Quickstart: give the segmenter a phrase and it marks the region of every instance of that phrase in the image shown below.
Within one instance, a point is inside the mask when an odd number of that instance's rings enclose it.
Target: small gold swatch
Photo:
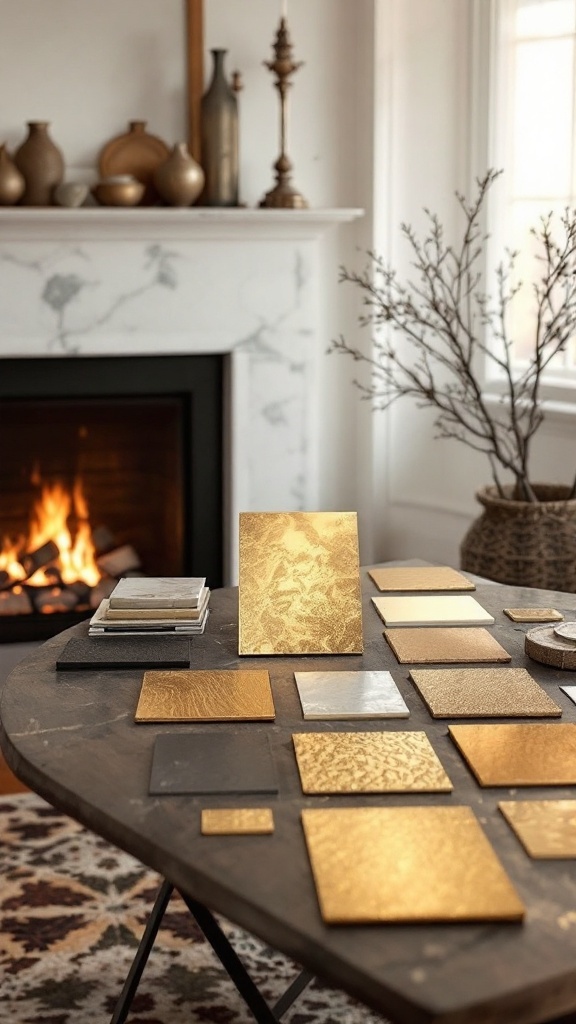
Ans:
[[[412,669],[409,674],[434,718],[459,717],[560,717],[562,710],[524,668],[505,668],[492,668]]]
[[[448,727],[450,735],[481,786],[576,785],[576,723],[516,723],[511,724],[495,724],[453,725]]]
[[[502,801],[497,805],[529,855],[536,859],[576,858],[576,800],[550,800]]]
[[[427,591],[448,590],[467,591],[476,589],[475,584],[453,568],[446,566],[408,567],[393,567],[373,568],[367,571],[380,591]]]
[[[371,597],[372,602],[386,626],[392,627],[415,626],[465,626],[494,624],[494,617],[484,609],[475,598],[467,594],[435,595],[396,595]]]
[[[542,622],[563,621],[564,615],[555,609],[547,608],[529,607],[531,608],[504,608],[503,611],[512,621],[519,622]]]
[[[274,832],[273,811],[269,808],[213,808],[201,810],[201,834],[206,835],[231,835],[270,834]]]
[[[288,512],[284,513],[240,513],[239,577],[239,655],[334,654],[362,653],[363,645],[357,514],[350,512]]]
[[[471,809],[467,807],[418,807],[369,807],[302,810],[301,816],[322,918],[327,924],[356,924],[390,922],[522,921],[525,908]]]
[[[480,627],[420,627],[385,628],[383,635],[400,663],[427,664],[433,663],[494,662],[509,662],[512,658],[487,629]]]
[[[273,720],[275,713],[268,670],[174,670],[152,671],[145,671],[135,716],[135,721],[216,721],[239,720]]]
[[[361,732],[300,733],[292,734],[303,793],[308,794],[419,792],[451,792],[453,787],[425,733],[418,731],[378,732]]]

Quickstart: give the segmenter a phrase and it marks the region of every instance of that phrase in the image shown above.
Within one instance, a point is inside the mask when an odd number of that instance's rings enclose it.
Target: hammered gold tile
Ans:
[[[165,671],[145,671],[135,717],[136,721],[216,721],[239,720],[273,720],[275,713],[268,670],[163,670]]]
[[[480,627],[422,627],[385,628],[383,635],[400,663],[427,664],[433,663],[476,662],[509,662],[512,658],[487,629]]]
[[[380,591],[426,591],[449,590],[466,591],[475,590],[475,584],[453,568],[446,566],[430,566],[426,567],[376,567],[368,570],[370,576]]]
[[[553,608],[543,608],[531,607],[529,608],[504,608],[503,611],[512,621],[519,622],[540,622],[563,621],[564,617],[562,613]]]
[[[413,669],[409,673],[434,718],[453,717],[560,717],[562,710],[524,668]]]
[[[287,512],[283,513],[240,513],[239,611],[239,651],[240,655],[333,654],[362,653],[363,643],[357,524],[356,513]]]
[[[201,810],[201,834],[206,835],[231,835],[270,834],[274,832],[273,811],[269,808],[213,808]]]
[[[396,732],[360,732],[302,733],[292,734],[303,793],[308,794],[419,792],[452,792],[452,785],[425,733],[418,731],[400,731]]]
[[[481,786],[513,786],[568,785],[576,784],[576,723],[513,723],[507,724],[494,724],[452,725],[448,727],[450,735]]]
[[[553,800],[502,801],[497,805],[530,856],[536,859],[576,858],[576,800]]]
[[[468,594],[454,594],[448,595],[431,594],[427,595],[393,595],[372,597],[371,601],[387,627],[422,626],[482,626],[494,623],[494,617],[483,608],[475,598]]]
[[[473,813],[468,807],[369,807],[302,810],[302,821],[322,918],[327,924],[357,924],[391,922],[521,921],[525,911],[523,904]]]

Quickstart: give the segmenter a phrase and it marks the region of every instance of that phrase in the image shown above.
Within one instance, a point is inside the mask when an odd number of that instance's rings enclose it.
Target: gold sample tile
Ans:
[[[450,735],[481,786],[506,786],[571,785],[576,784],[576,723],[511,723],[507,724],[472,724],[452,725],[448,727]]]
[[[409,567],[376,567],[367,571],[380,591],[427,591],[448,590],[467,591],[476,589],[474,584],[458,571],[447,566]]]
[[[504,608],[503,611],[512,621],[519,622],[542,622],[563,621],[564,615],[555,609],[549,608],[528,607],[526,608]]]
[[[561,709],[525,668],[493,668],[411,669],[410,676],[434,718],[459,717],[560,717]]]
[[[426,627],[420,626],[385,629],[383,635],[400,663],[427,664],[431,663],[478,662],[509,662],[511,657],[486,628],[480,627]]]
[[[563,799],[553,800],[499,801],[498,807],[524,847],[529,856],[536,859],[576,858],[576,800]]]
[[[393,627],[416,626],[465,626],[494,624],[494,618],[479,603],[475,598],[467,594],[455,594],[453,595],[397,595],[371,598],[373,604],[386,626]]]
[[[397,732],[350,732],[302,733],[292,734],[303,793],[308,794],[332,794],[412,792],[452,792],[452,784],[425,733],[420,731],[401,731]]]
[[[233,835],[270,834],[274,832],[273,811],[269,808],[213,808],[201,810],[201,834],[206,835]]]
[[[240,513],[239,607],[239,651],[240,655],[333,654],[363,653],[360,579],[356,512],[288,512],[284,513]]]
[[[216,721],[239,720],[273,720],[275,713],[268,670],[163,670],[165,671],[145,671],[135,716],[135,721]]]
[[[355,924],[392,922],[521,921],[525,912],[524,906],[471,809],[467,807],[369,807],[302,810],[301,817],[322,918],[327,924]]]

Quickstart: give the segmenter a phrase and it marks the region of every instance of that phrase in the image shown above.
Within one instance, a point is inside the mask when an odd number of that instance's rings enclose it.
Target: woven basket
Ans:
[[[499,497],[496,487],[490,486],[476,493],[476,499],[485,507],[480,517],[472,523],[461,544],[460,555],[462,569],[500,582],[515,585],[572,592],[576,591],[576,500],[568,500],[569,487],[560,485],[538,485],[532,486],[539,500],[535,503]],[[507,493],[513,494],[513,487],[503,489]]]

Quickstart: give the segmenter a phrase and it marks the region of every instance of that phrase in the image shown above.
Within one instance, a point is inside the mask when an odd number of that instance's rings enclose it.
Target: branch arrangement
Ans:
[[[488,456],[493,480],[500,496],[507,497],[498,474],[505,469],[515,480],[514,496],[521,500],[538,501],[528,475],[531,441],[544,419],[541,394],[544,373],[558,353],[563,352],[576,331],[576,211],[566,210],[555,225],[551,214],[544,216],[531,232],[536,246],[539,274],[533,286],[533,338],[529,358],[521,364],[514,362],[514,339],[509,335],[510,307],[524,286],[514,278],[519,253],[508,251],[496,270],[496,289],[492,296],[482,286],[486,237],[482,225],[486,195],[501,171],[489,170],[477,183],[479,191],[471,204],[459,193],[455,194],[464,216],[464,229],[458,246],[447,245],[438,216],[425,209],[429,230],[421,240],[408,224],[400,228],[411,249],[414,277],[404,284],[376,253],[368,251],[369,267],[359,274],[341,267],[340,280],[359,287],[365,309],[358,322],[372,331],[372,349],[369,356],[340,337],[327,350],[344,354],[371,366],[371,384],[354,383],[365,398],[374,401],[374,409],[388,409],[399,397],[412,397],[418,406],[435,408],[435,437],[456,439]],[[495,369],[503,390],[498,402],[487,401],[482,385],[488,365]],[[570,496],[576,496],[576,478]]]

